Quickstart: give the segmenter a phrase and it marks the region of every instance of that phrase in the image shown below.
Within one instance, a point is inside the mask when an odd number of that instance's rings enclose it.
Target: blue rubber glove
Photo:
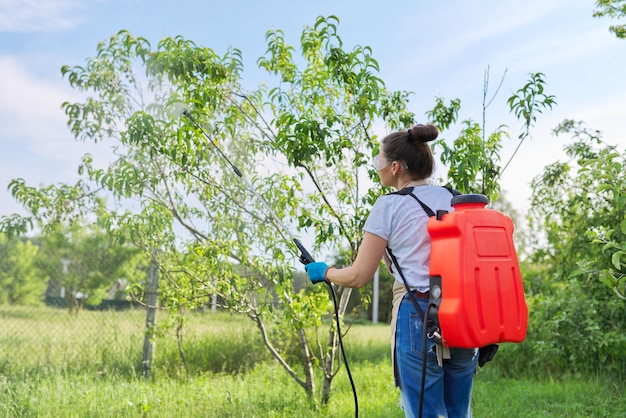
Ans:
[[[312,262],[304,266],[309,278],[311,282],[315,284],[326,281],[326,272],[329,267],[326,263],[322,262]]]

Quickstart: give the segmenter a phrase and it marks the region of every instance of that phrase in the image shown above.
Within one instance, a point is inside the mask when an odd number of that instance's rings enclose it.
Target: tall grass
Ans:
[[[143,337],[143,325],[145,318],[140,311],[112,312],[96,312],[84,311],[77,315],[70,315],[67,311],[53,308],[13,307],[0,307],[0,320],[2,324],[0,331],[0,374],[5,375],[37,375],[43,373],[93,373],[104,375],[111,372],[133,375],[141,360]]]
[[[152,380],[114,376],[99,378],[88,375],[52,375],[38,379],[0,379],[0,417],[6,417],[227,417],[352,417],[355,413],[353,398],[345,373],[339,373],[330,403],[325,407],[316,410],[307,399],[279,367],[272,363],[265,363],[244,374],[234,375],[222,374],[180,379],[165,378]],[[626,417],[626,402],[618,387],[596,378],[586,380],[576,379],[538,381],[531,379],[493,379],[483,374],[478,374],[472,404],[475,417]],[[391,371],[388,364],[357,363],[353,369],[358,396],[359,417],[403,418],[397,391],[390,380]]]
[[[83,311],[76,315],[71,315],[65,310],[46,307],[0,307],[0,374],[7,376],[58,373],[135,376],[143,374],[142,358],[145,330],[145,312],[141,309],[122,311]],[[268,356],[256,329],[245,317],[233,316],[226,313],[220,313],[213,315],[188,315],[183,329],[182,348],[178,344],[174,330],[168,329],[157,332],[151,373],[167,376],[189,374],[215,373],[219,372],[234,373],[248,370],[258,363],[267,360]],[[166,313],[159,313],[156,321],[167,322]]]
[[[267,354],[253,325],[245,318],[223,314],[196,314],[189,316],[183,339],[187,370],[182,367],[176,339],[171,331],[157,338],[151,379],[144,379],[141,374],[141,360],[145,315],[143,311],[107,312],[81,312],[76,318],[61,310],[43,308],[39,310],[0,307],[0,417],[321,417],[349,417],[355,414],[354,398],[345,368],[340,369],[333,383],[333,391],[328,406],[316,407],[308,400],[304,392]],[[626,417],[626,400],[623,383],[598,376],[576,376],[559,379],[535,377],[541,373],[515,377],[503,377],[495,360],[479,371],[474,388],[473,409],[475,417],[542,417],[563,416]],[[343,340],[357,391],[359,415],[363,417],[402,417],[398,392],[393,385],[390,357],[388,325],[355,325]],[[167,319],[159,314],[157,321]]]

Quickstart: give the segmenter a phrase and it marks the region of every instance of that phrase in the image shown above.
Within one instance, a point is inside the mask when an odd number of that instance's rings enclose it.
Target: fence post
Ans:
[[[143,352],[143,378],[149,378],[150,376],[151,366],[155,342],[154,338],[154,327],[156,314],[158,289],[158,275],[153,259],[150,265],[147,298],[147,304],[146,325]]]

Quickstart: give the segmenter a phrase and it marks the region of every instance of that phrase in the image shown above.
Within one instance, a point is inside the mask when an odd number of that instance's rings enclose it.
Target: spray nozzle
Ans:
[[[195,123],[196,122],[192,115],[186,110],[183,110],[182,114],[186,117],[188,118]]]

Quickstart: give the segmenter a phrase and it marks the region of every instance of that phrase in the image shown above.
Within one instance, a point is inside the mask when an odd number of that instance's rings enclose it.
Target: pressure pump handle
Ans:
[[[299,261],[304,265],[315,262],[314,258],[313,258],[307,250],[298,239],[294,238],[293,237],[293,241],[297,247],[300,251],[300,256]]]

